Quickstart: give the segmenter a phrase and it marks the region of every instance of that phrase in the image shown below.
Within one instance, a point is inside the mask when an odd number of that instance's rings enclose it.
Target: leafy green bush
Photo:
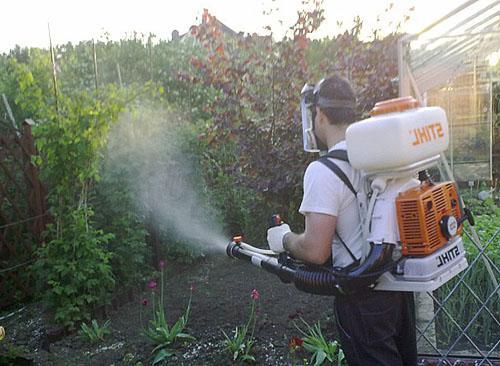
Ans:
[[[50,86],[50,67],[46,60],[47,52],[40,51],[29,54],[23,64],[12,58],[9,63],[11,80],[18,85],[14,98],[16,107],[39,122],[32,129],[39,155],[32,160],[39,166],[42,179],[48,187],[51,219],[53,223],[45,232],[46,244],[37,251],[37,260],[32,268],[40,284],[39,288],[58,322],[69,329],[74,329],[76,323],[90,318],[93,309],[106,303],[114,281],[109,263],[110,255],[105,246],[113,236],[95,228],[90,220],[94,213],[89,202],[93,185],[99,177],[98,170],[102,147],[106,141],[109,128],[125,105],[127,95],[112,86],[96,91],[78,90],[68,94],[59,93],[56,101]]]
[[[474,216],[489,215],[500,216],[500,207],[497,206],[495,202],[491,197],[481,200],[473,196],[466,195],[462,197],[464,200],[465,204],[472,212]]]
[[[93,214],[89,209],[76,209],[63,219],[57,221],[65,227],[60,236],[56,235],[54,225],[50,226],[47,235],[55,237],[37,250],[37,261],[34,265],[33,269],[40,281],[39,287],[43,292],[43,296],[54,313],[55,321],[67,328],[74,329],[76,322],[89,320],[93,309],[97,306],[107,302],[109,292],[114,286],[114,281],[109,263],[109,254],[105,249],[106,243],[112,238],[112,234],[105,234],[101,231],[92,229],[87,219]]]

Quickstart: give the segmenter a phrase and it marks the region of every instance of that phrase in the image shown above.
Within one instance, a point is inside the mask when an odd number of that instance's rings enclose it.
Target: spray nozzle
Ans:
[[[233,236],[231,240],[227,245],[226,249],[226,253],[229,257],[234,258],[236,258],[236,254],[241,248],[241,244],[244,236],[238,235],[237,236]]]
[[[243,236],[239,235],[240,236],[235,236],[232,238],[232,242],[233,242],[238,245],[241,244],[242,240],[243,240]]]

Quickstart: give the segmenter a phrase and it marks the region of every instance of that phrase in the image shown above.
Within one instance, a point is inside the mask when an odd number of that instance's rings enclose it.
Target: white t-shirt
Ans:
[[[318,213],[331,215],[337,217],[336,226],[336,231],[357,259],[364,259],[366,247],[362,238],[362,229],[355,196],[342,180],[324,164],[318,161],[314,161],[307,168],[304,177],[304,190],[303,199],[299,210],[300,214],[311,213]],[[333,266],[344,267],[352,263],[353,259],[335,234],[332,243],[332,250]],[[360,172],[354,169],[346,162],[336,159],[331,159],[345,174],[357,192],[360,188],[361,180]],[[330,150],[346,150],[346,141],[341,141]]]

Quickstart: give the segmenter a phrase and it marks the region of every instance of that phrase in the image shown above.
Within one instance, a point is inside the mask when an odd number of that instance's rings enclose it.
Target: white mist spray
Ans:
[[[196,245],[201,245],[204,250],[224,251],[228,240],[223,236],[217,212],[204,201],[194,187],[203,187],[198,180],[203,178],[195,175],[189,161],[181,152],[179,129],[179,119],[173,113],[158,109],[142,107],[132,113],[125,113],[110,133],[108,164],[122,167],[118,173],[132,192],[137,208],[145,215],[152,217],[159,225],[175,231],[176,236]]]

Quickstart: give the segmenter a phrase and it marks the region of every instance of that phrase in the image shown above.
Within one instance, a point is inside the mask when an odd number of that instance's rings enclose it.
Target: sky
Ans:
[[[162,39],[170,39],[172,30],[177,29],[181,34],[188,31],[191,24],[199,24],[204,7],[229,27],[238,32],[266,34],[264,27],[270,24],[276,37],[282,37],[287,28],[295,22],[297,11],[301,6],[302,0],[106,0],[5,0],[0,8],[2,15],[0,25],[0,52],[6,52],[16,45],[47,48],[49,43],[48,28],[49,23],[54,44],[99,39],[106,31],[113,39],[117,40],[135,31],[146,34],[152,33]],[[377,27],[393,30],[396,23],[409,13],[411,17],[402,30],[413,34],[455,8],[465,0],[393,0],[392,10],[385,12],[392,0],[324,0],[325,15],[326,19],[317,32],[316,37],[333,36],[352,25],[353,18],[358,14],[363,20],[367,31],[377,26],[377,16],[381,16]],[[416,10],[411,12],[407,11],[412,7]],[[338,26],[337,22],[342,22],[342,27]]]

